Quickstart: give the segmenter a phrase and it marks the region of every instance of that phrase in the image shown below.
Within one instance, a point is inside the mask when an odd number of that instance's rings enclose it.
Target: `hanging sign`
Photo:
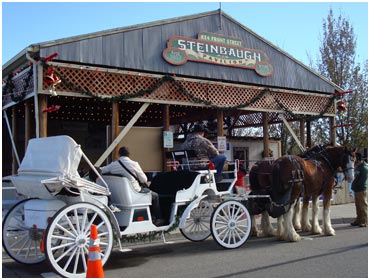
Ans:
[[[273,68],[266,53],[260,50],[256,50],[242,47],[242,41],[239,39],[206,32],[202,32],[198,34],[198,39],[189,38],[177,36],[170,38],[167,44],[167,48],[162,53],[164,59],[169,63],[175,65],[182,65],[189,61],[214,64],[255,70],[257,74],[264,77],[271,76],[273,72]]]
[[[226,136],[218,136],[217,139],[217,149],[220,151],[226,151],[227,149],[227,147]]]
[[[171,131],[164,131],[163,134],[163,138],[164,148],[173,148],[173,132]]]

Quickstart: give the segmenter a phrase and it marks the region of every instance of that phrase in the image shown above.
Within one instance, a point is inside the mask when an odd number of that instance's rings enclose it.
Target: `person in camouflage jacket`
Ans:
[[[217,172],[215,176],[216,178],[216,182],[222,181],[222,173],[226,160],[225,155],[219,153],[211,141],[204,137],[205,128],[201,125],[197,124],[194,128],[193,133],[188,135],[186,140],[183,145],[184,150],[194,150],[198,158],[207,157],[211,160],[214,165]]]

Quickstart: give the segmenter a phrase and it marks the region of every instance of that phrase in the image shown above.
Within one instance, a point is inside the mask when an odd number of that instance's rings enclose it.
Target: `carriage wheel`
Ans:
[[[24,204],[31,199],[27,199],[19,202],[11,208],[4,218],[2,227],[3,247],[9,256],[16,261],[25,264],[36,264],[45,260],[45,254],[41,252],[40,247],[43,233],[43,229],[32,228],[25,226],[24,215]]]
[[[94,204],[82,202],[66,206],[60,210],[53,218],[47,229],[46,238],[46,256],[49,262],[56,272],[65,277],[86,277],[87,261],[90,239],[90,229],[92,224],[96,224],[98,231],[98,236],[100,240],[100,252],[103,266],[108,259],[112,250],[113,242],[113,233],[110,221],[104,211]]]
[[[237,248],[244,244],[249,236],[251,228],[251,220],[250,215],[246,207],[241,203],[237,201],[233,200],[229,200],[220,204],[215,210],[212,215],[211,222],[211,229],[212,235],[215,241],[221,246],[228,249]]]
[[[202,241],[206,239],[211,235],[210,226],[210,220],[212,213],[213,209],[211,204],[206,201],[201,201],[199,205],[190,212],[190,217],[186,219],[184,228],[179,230],[183,236],[189,240],[195,242]]]

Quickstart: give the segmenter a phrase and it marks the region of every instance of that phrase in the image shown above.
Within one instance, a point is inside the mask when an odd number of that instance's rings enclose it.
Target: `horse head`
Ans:
[[[344,172],[345,178],[348,182],[352,182],[354,180],[355,158],[355,154],[356,150],[355,148],[351,148],[339,146],[337,147],[331,147],[327,149],[328,154],[331,154],[331,158],[333,162],[337,162],[336,166],[337,170],[339,168]]]

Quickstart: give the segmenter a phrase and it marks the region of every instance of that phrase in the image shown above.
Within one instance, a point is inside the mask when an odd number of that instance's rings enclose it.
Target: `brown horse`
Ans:
[[[266,201],[265,198],[263,202],[259,199],[256,200],[250,199],[248,205],[252,212],[253,211],[251,216],[252,224],[251,234],[259,237],[264,236],[272,236],[276,235],[276,230],[272,226],[270,222],[269,215],[268,211],[266,210],[270,208],[270,200]],[[255,163],[250,170],[249,175],[249,179],[251,192],[250,195],[257,194],[270,194],[271,190],[271,183],[270,174],[272,170],[274,160],[262,160]],[[261,213],[261,231],[258,230],[256,223],[256,215]]]
[[[335,185],[335,172],[339,169],[344,172],[345,178],[348,182],[352,182],[354,178],[354,169],[355,153],[356,149],[349,149],[345,147],[321,147],[306,155],[306,160],[302,160],[305,171],[305,187],[303,195],[302,212],[302,222],[301,220],[302,231],[310,231],[314,234],[321,234],[322,230],[319,225],[318,218],[319,206],[318,202],[320,194],[323,194],[323,231],[325,235],[335,235],[335,232],[331,225],[330,214],[330,202],[333,189]],[[308,218],[308,208],[310,198],[312,198],[312,227]]]
[[[329,235],[335,235],[335,232],[331,225],[330,216],[330,201],[335,181],[334,176],[337,169],[340,168],[345,172],[345,177],[348,182],[352,181],[354,176],[354,166],[355,150],[351,150],[344,147],[325,147],[314,152],[316,158],[308,160],[298,156],[284,156],[275,161],[271,171],[272,181],[271,197],[275,211],[275,215],[278,216],[278,228],[277,233],[280,239],[290,241],[297,241],[301,238],[296,232],[293,226],[293,210],[301,194],[303,195],[302,222],[302,229],[306,230],[311,229],[307,217],[308,201],[312,196],[313,202],[313,221],[312,232],[317,233],[322,233],[318,223],[318,199],[321,194],[323,195],[323,222],[324,234]]]

